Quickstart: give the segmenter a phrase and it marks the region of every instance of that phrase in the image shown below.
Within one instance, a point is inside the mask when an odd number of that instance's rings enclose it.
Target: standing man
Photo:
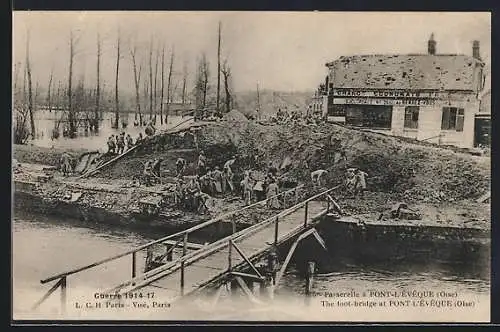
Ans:
[[[323,183],[321,182],[323,175],[324,175],[328,173],[328,171],[321,169],[314,171],[311,174],[311,180],[313,184],[314,187],[319,186],[321,187]]]
[[[369,176],[368,175],[367,173],[359,169],[357,169],[355,175],[355,195],[357,195],[359,193],[362,198],[364,194],[364,192],[366,189],[366,181],[365,177]]]
[[[130,134],[127,134],[126,138],[127,150],[131,149],[134,144],[133,145],[133,140]]]
[[[186,162],[184,158],[179,157],[176,161],[176,176],[178,177],[182,176],[185,170]]]
[[[218,166],[215,166],[215,170],[212,173],[212,177],[214,182],[215,194],[219,194],[223,193],[223,174],[220,170]]]
[[[198,173],[201,177],[202,176],[206,173],[206,163],[207,161],[203,151],[200,151],[198,158],[197,167],[198,165]]]
[[[249,205],[251,204],[252,196],[252,185],[249,171],[245,171],[244,179],[240,182],[240,185],[242,189],[243,197],[245,205]]]
[[[232,170],[232,166],[233,166],[236,160],[236,156],[233,156],[232,159],[229,160],[224,164],[223,171],[226,177],[226,179],[231,191],[234,191],[234,186],[232,181],[234,176],[234,174]]]
[[[279,206],[279,201],[277,196],[279,193],[279,188],[275,180],[271,179],[269,185],[267,189],[267,204],[268,208],[273,209],[279,209],[280,205]]]
[[[108,139],[107,143],[108,147],[108,153],[114,154],[115,152],[115,148],[116,146],[114,138],[114,135],[111,135]]]
[[[117,138],[117,144],[116,142],[117,148],[117,152],[118,154],[122,154],[124,152],[125,142],[125,134],[123,131]]]
[[[152,173],[151,162],[149,159],[145,164],[144,166],[143,175],[143,179],[144,183],[146,186],[150,186],[152,185],[151,180]]]
[[[152,166],[152,172],[153,176],[157,177],[160,181],[161,184],[161,163],[163,160],[163,158],[156,158],[153,163]]]

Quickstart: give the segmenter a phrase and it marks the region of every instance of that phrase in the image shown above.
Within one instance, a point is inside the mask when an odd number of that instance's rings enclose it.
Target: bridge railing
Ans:
[[[143,287],[165,277],[174,272],[181,269],[180,286],[181,297],[185,291],[184,284],[186,269],[188,266],[218,251],[229,248],[229,257],[231,257],[231,248],[234,247],[236,242],[248,237],[264,228],[268,227],[270,223],[274,223],[274,245],[278,244],[279,234],[279,223],[282,218],[303,207],[304,207],[304,223],[298,228],[305,228],[308,226],[309,214],[308,208],[310,202],[322,198],[327,202],[327,208],[319,214],[327,213],[333,207],[338,210],[338,205],[333,199],[330,194],[343,185],[339,185],[310,197],[261,222],[206,245],[198,250],[182,256],[171,262],[149,271],[141,275],[126,281],[110,290],[106,292],[111,293],[129,292]],[[229,271],[231,267],[231,259],[228,258]],[[127,286],[129,287],[124,291]]]
[[[221,215],[185,230],[163,237],[122,253],[97,261],[93,263],[51,276],[40,281],[43,284],[58,280],[53,286],[31,309],[36,309],[53,293],[59,288],[61,289],[61,306],[64,312],[66,303],[67,283],[69,276],[103,265],[127,256],[131,256],[131,275],[134,279],[137,275],[137,253],[150,248],[155,245],[167,245],[167,250],[165,256],[170,256],[175,248],[182,247],[182,257],[187,256],[189,234],[223,221],[229,218],[232,224],[232,233],[236,234],[236,226],[237,222],[232,217],[237,214],[256,206],[266,204],[270,199],[281,198],[286,205],[291,202],[290,194],[294,194],[294,199],[295,203],[300,198],[299,193],[303,189],[304,185],[300,185],[289,190],[281,192],[279,194],[230,212]]]

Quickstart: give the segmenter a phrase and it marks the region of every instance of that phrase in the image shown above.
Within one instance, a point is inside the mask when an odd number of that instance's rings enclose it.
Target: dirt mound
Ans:
[[[245,123],[249,121],[245,115],[240,112],[236,110],[231,110],[231,111],[225,114],[223,118],[224,120],[232,122],[241,122]]]
[[[29,145],[13,145],[13,158],[17,159],[18,162],[25,163],[41,164],[46,165],[55,166],[59,166],[60,160],[63,153],[69,153],[76,161],[82,153],[90,152],[87,150],[79,149],[75,150],[52,148],[48,148],[40,147]]]
[[[408,202],[456,202],[462,200],[474,200],[490,189],[491,172],[488,158],[474,156],[449,150],[412,144],[395,138],[351,129],[331,124],[324,124],[313,126],[297,123],[285,126],[281,125],[264,126],[251,121],[217,123],[203,128],[196,132],[197,149],[202,149],[207,157],[209,167],[221,166],[234,155],[238,157],[234,167],[236,175],[235,181],[239,180],[243,171],[248,169],[265,170],[270,161],[277,167],[284,166],[281,170],[284,179],[289,182],[309,184],[310,180],[310,172],[319,169],[325,169],[329,171],[326,177],[328,187],[343,183],[347,167],[357,167],[368,173],[367,184],[369,191],[389,194],[395,199],[402,199]],[[104,172],[112,177],[122,177],[142,173],[142,162],[152,156],[147,154],[142,156],[130,156]],[[154,153],[155,158],[160,153],[165,159],[165,169],[175,171],[175,159],[180,155],[167,151]],[[193,172],[198,150],[194,149],[187,155],[183,156],[190,164]],[[242,114],[234,110],[233,114]]]

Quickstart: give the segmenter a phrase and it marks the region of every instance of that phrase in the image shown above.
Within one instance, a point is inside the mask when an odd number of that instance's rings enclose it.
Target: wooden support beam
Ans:
[[[236,276],[235,280],[237,281],[243,291],[247,296],[250,301],[257,304],[263,304],[263,302],[259,300],[254,296],[252,292],[248,287],[245,282],[241,277],[237,276]]]
[[[308,211],[308,202],[306,202],[305,205],[304,223],[304,227],[308,226],[307,225]]]
[[[217,304],[218,300],[220,297],[223,287],[225,287],[225,284],[223,284],[219,286],[215,293],[213,298],[211,302],[211,308],[212,308]]]
[[[258,281],[263,281],[266,279],[262,276],[261,276],[245,273],[234,271],[230,273],[232,274],[232,275],[241,277],[245,278],[254,279]]]
[[[327,250],[326,244],[322,237],[319,234],[316,229],[313,228],[313,235],[321,246],[323,247],[323,249]]]
[[[43,297],[32,306],[32,310],[36,309],[37,308],[60,286],[61,286],[62,280],[62,278],[52,286]]]
[[[276,277],[275,281],[275,285],[279,285],[278,284],[282,277],[285,271],[287,266],[289,263],[298,244],[301,240],[312,234],[316,230],[314,229],[310,229],[303,233],[302,233],[292,245],[282,266]]]
[[[249,266],[253,269],[256,274],[261,278],[263,278],[263,277],[260,273],[247,257],[244,254],[236,245],[231,239],[230,241],[230,246],[232,245]]]
[[[64,314],[66,313],[67,295],[67,278],[66,276],[62,278],[61,279],[61,305],[62,313]]]
[[[195,243],[187,242],[186,247],[187,249],[194,250],[200,249],[204,247],[204,245]],[[167,241],[161,242],[170,245],[174,245],[175,247],[178,245],[178,241],[169,240],[165,240]]]

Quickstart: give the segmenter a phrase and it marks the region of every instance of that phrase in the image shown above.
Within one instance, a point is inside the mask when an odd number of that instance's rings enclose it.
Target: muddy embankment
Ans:
[[[265,171],[269,161],[280,169],[280,185],[302,183],[311,189],[310,172],[317,169],[328,170],[325,187],[331,187],[343,182],[347,167],[358,167],[367,173],[367,194],[362,198],[352,198],[341,190],[333,195],[348,215],[380,213],[397,202],[404,201],[411,207],[419,209],[426,219],[437,223],[484,228],[490,228],[490,203],[476,203],[478,197],[489,191],[491,181],[490,158],[477,156],[432,146],[411,143],[400,139],[351,129],[331,124],[309,125],[301,124],[275,125],[264,125],[248,120],[236,112],[230,112],[224,121],[203,126],[188,133],[158,136],[141,148],[102,170],[92,178],[78,180],[84,182],[120,181],[131,184],[142,175],[143,164],[149,159],[163,157],[162,176],[167,177],[175,173],[175,160],[180,156],[188,160],[187,175],[194,174],[198,151],[203,150],[208,159],[208,166],[222,168],[223,164],[234,155],[238,158],[234,166],[236,184],[246,169]],[[54,164],[39,153],[32,155],[24,151],[18,154],[18,161],[29,160],[33,162]],[[231,205],[222,199],[217,205],[227,207]],[[135,203],[125,199],[125,208]],[[463,221],[468,219],[472,224]]]

